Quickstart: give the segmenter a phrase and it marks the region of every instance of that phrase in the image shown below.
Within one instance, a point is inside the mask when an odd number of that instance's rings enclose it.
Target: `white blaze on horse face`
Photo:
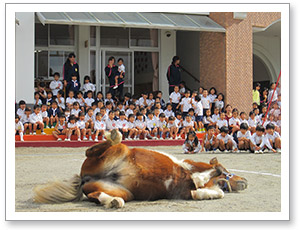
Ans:
[[[212,172],[216,169],[212,169],[205,171],[201,173],[197,172],[192,174],[191,178],[192,178],[194,183],[196,187],[197,188],[204,187],[204,186],[211,178],[211,172]]]
[[[173,179],[171,178],[166,180],[165,180],[164,184],[166,188],[166,190],[168,190],[170,185],[173,181]]]
[[[218,186],[214,186],[210,188],[206,188],[194,190],[191,191],[192,198],[195,200],[203,200],[216,199],[220,199],[224,197],[224,193]]]

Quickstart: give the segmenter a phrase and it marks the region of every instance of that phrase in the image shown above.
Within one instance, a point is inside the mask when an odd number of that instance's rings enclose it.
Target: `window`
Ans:
[[[96,46],[96,26],[90,26],[90,46]]]
[[[35,57],[36,57],[35,62],[36,66],[38,66],[38,68],[36,70],[37,76],[35,77],[42,78],[47,78],[48,76],[48,51],[36,50],[35,53],[36,54]]]
[[[59,45],[70,46],[74,46],[75,43],[74,26],[70,25],[50,25],[50,45]]]
[[[106,47],[128,47],[129,43],[129,30],[128,28],[110,27],[101,27],[100,30],[100,40],[101,46]]]
[[[43,26],[42,24],[38,23],[36,23],[35,26],[35,45],[38,46],[48,46],[48,25]]]
[[[131,46],[153,47],[158,47],[158,30],[156,29],[140,29],[132,28],[131,31]]]

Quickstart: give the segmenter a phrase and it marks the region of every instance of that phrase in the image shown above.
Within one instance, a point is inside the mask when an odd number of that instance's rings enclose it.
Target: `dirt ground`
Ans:
[[[238,193],[226,193],[224,199],[203,201],[165,200],[161,200],[150,202],[140,202],[134,201],[126,203],[122,209],[114,209],[108,210],[103,207],[87,201],[86,199],[80,202],[75,203],[53,204],[37,204],[33,202],[33,188],[37,185],[43,184],[54,179],[69,179],[75,174],[79,174],[81,165],[85,158],[85,152],[86,148],[16,148],[16,187],[15,185],[16,204],[15,208],[17,212],[101,212],[105,211],[118,212],[217,212],[280,212],[281,208],[281,155],[269,153],[256,155],[248,153],[204,153],[193,155],[186,155],[182,154],[181,146],[145,147],[154,150],[162,151],[173,155],[179,159],[188,158],[197,161],[209,162],[210,159],[216,156],[221,163],[233,173],[245,177],[248,181],[248,189]]]

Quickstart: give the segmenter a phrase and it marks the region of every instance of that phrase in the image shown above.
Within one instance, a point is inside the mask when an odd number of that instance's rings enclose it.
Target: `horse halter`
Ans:
[[[227,176],[226,177],[225,179],[223,178],[218,179],[217,182],[218,183],[219,181],[223,181],[225,182],[221,189],[224,191],[232,192],[232,189],[229,181],[231,177],[232,178],[234,175],[235,174],[224,172],[223,171],[223,175]]]

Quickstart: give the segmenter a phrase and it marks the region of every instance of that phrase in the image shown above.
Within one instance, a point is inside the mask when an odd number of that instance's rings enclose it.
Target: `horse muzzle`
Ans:
[[[240,180],[242,181],[237,181],[236,184],[236,188],[235,189],[236,191],[240,191],[245,190],[248,186],[248,184],[246,180]]]

